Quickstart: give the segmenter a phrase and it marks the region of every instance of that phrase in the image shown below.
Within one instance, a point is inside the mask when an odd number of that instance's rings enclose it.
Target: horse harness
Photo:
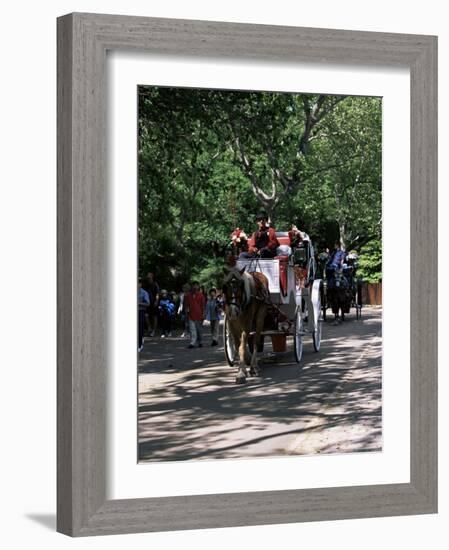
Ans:
[[[247,274],[251,275],[254,286],[255,293],[252,292],[248,294],[245,288],[245,281],[242,279],[243,286],[244,300],[242,304],[237,303],[236,298],[239,280],[233,275],[229,283],[231,290],[231,300],[228,305],[233,305],[243,311],[248,307],[252,299],[271,305],[272,304],[269,293],[261,280],[256,276],[256,272],[252,272]]]

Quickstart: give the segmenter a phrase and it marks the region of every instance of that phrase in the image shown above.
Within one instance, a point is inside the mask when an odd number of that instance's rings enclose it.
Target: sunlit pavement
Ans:
[[[157,461],[271,456],[380,451],[382,446],[381,429],[381,325],[382,309],[365,307],[360,321],[352,313],[344,323],[334,327],[330,322],[324,323],[321,350],[314,353],[311,337],[305,337],[303,357],[299,365],[293,360],[293,342],[289,339],[286,353],[272,354],[271,344],[266,345],[261,360],[264,375],[260,378],[249,378],[245,385],[235,385],[236,370],[225,363],[222,339],[217,347],[211,347],[209,327],[204,326],[204,348],[186,349],[189,342],[177,333],[171,338],[147,337],[139,361],[139,453],[141,461]]]

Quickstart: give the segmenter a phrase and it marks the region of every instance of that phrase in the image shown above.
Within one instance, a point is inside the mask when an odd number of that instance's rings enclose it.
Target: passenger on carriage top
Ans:
[[[307,233],[303,231],[298,228],[299,223],[295,224],[292,224],[288,234],[290,241],[290,243],[293,248],[297,247],[304,241],[310,241],[310,239]]]
[[[234,250],[234,255],[238,255],[242,252],[248,251],[248,238],[246,234],[243,229],[238,227],[231,233],[231,245]]]
[[[299,229],[298,228],[296,224],[292,224],[290,230],[288,231],[288,235],[290,240],[290,244],[292,248],[296,248],[297,247],[304,241],[307,236],[304,232]]]
[[[242,252],[239,257],[242,258],[250,258],[259,256],[261,258],[272,258],[276,256],[277,248],[280,244],[276,236],[275,228],[268,226],[268,214],[264,211],[262,211],[257,214],[256,219],[258,226],[258,230],[253,233],[252,238],[254,244],[250,246],[248,252]]]

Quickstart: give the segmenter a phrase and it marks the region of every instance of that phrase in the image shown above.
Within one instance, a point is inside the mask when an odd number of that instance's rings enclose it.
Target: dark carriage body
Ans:
[[[362,303],[362,282],[357,276],[358,258],[356,253],[349,253],[344,264],[336,269],[325,268],[325,282],[324,286],[325,290],[325,302],[337,317],[341,310],[341,319],[344,320],[345,314],[349,314],[352,307],[355,311],[357,320],[361,317]]]

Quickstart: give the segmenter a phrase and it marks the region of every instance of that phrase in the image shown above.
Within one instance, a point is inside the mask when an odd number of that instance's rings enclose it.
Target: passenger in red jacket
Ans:
[[[253,233],[252,239],[254,243],[251,247],[250,245],[248,252],[242,252],[239,257],[244,258],[258,257],[263,258],[273,258],[276,254],[277,248],[280,244],[276,236],[276,233],[274,228],[268,226],[268,214],[264,211],[262,211],[255,217],[258,225],[258,230]]]
[[[188,347],[190,349],[198,345],[198,347],[202,347],[202,323],[205,318],[206,302],[205,296],[200,290],[198,282],[194,281],[191,285],[191,291],[184,296],[184,306],[187,317],[188,317],[190,333],[190,343]]]

